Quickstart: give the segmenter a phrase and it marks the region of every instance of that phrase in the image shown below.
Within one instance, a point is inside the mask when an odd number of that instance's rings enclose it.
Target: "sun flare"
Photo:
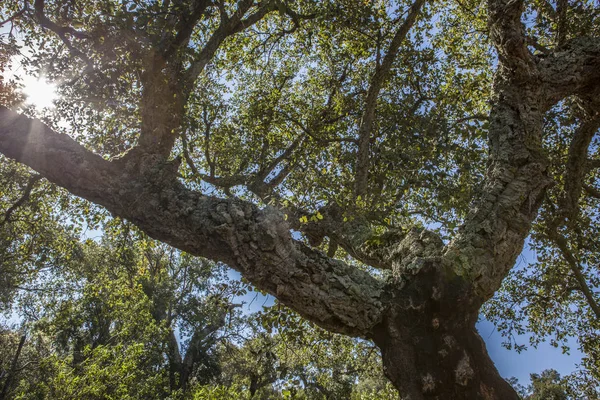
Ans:
[[[30,104],[39,109],[53,107],[53,103],[57,98],[56,85],[48,82],[42,77],[38,78],[27,76],[23,80],[23,92],[26,97],[26,103]]]

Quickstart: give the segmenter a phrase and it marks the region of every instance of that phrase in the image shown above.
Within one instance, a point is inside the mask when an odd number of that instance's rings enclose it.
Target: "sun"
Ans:
[[[38,78],[26,75],[23,79],[23,92],[26,97],[25,103],[33,105],[37,109],[49,108],[53,107],[53,103],[58,97],[56,90],[56,85],[48,82],[43,76]]]

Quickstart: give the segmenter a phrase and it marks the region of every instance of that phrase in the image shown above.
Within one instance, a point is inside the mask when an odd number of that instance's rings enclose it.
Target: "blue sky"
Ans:
[[[501,345],[504,339],[492,323],[486,320],[482,320],[477,325],[480,334],[486,343],[489,354],[494,361],[501,375],[506,378],[517,377],[522,385],[529,382],[529,374],[541,372],[545,369],[555,369],[563,376],[575,371],[583,355],[578,349],[576,338],[571,338],[568,342],[570,349],[570,354],[563,354],[561,348],[555,348],[546,342],[541,344],[536,348],[529,346],[527,350],[519,353],[513,350],[508,350]],[[536,262],[536,254],[531,250],[526,242],[523,252],[518,258],[517,265]],[[529,335],[521,335],[516,338],[519,344],[529,345]]]

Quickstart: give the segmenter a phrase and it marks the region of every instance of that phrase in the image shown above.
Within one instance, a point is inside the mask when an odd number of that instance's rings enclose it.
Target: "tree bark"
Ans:
[[[478,317],[478,308],[471,284],[458,276],[439,259],[422,259],[421,269],[404,283],[401,290],[395,290],[393,304],[387,311],[383,320],[373,331],[371,338],[381,350],[385,374],[395,386],[404,400],[439,399],[483,399],[487,400],[504,399],[520,399],[515,391],[499,374],[488,354],[484,343],[474,327]]]
[[[477,333],[473,322],[446,327],[435,328],[431,320],[425,321],[425,316],[417,323],[407,323],[405,316],[387,319],[373,338],[381,350],[385,375],[398,390],[403,400],[439,399],[468,400],[476,399],[495,400],[521,399],[511,386],[499,374],[488,354],[483,340]]]

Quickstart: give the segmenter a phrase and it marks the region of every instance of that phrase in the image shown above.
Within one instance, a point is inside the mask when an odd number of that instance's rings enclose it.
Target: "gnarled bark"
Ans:
[[[385,374],[398,388],[403,399],[417,400],[426,399],[519,399],[510,385],[500,376],[488,355],[483,341],[475,329],[479,308],[470,283],[454,273],[451,267],[439,258],[421,258],[419,271],[411,276],[406,276],[401,288],[391,288],[393,301],[381,323],[375,327],[371,337],[381,349]]]

